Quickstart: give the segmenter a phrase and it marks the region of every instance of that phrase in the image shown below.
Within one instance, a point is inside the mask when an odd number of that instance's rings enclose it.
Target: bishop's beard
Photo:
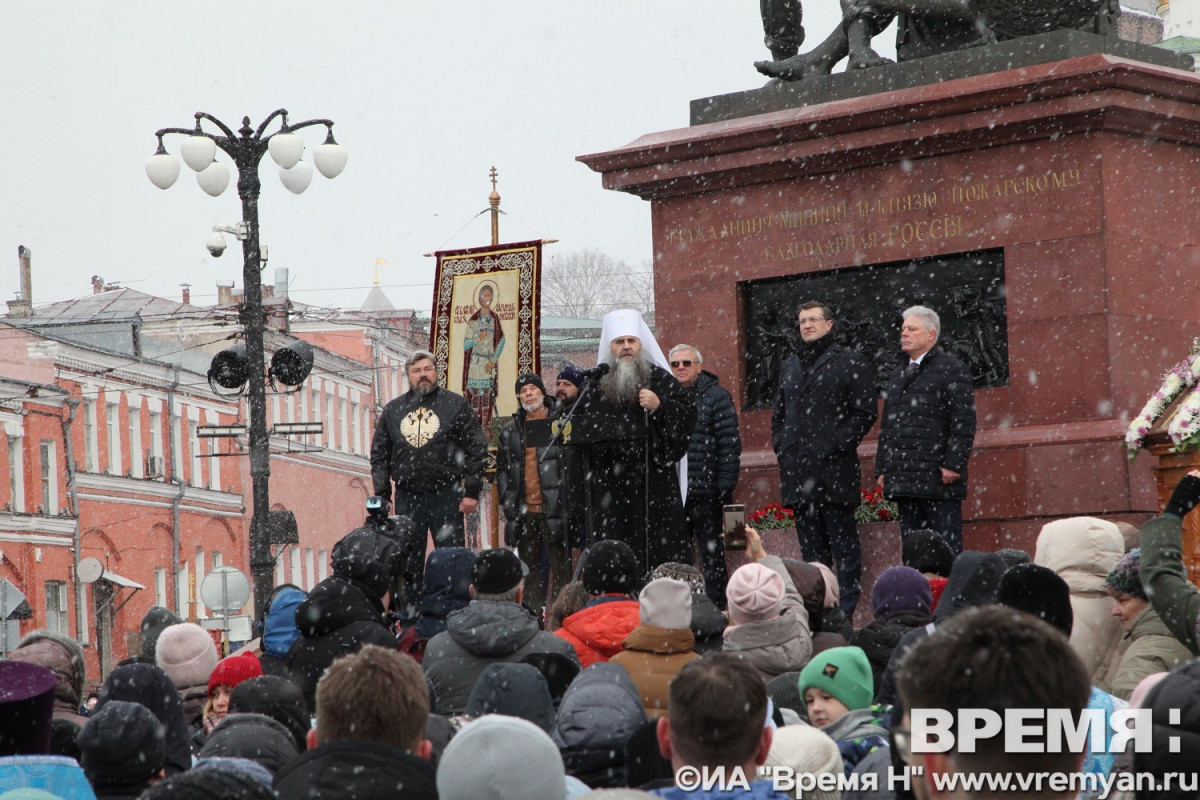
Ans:
[[[649,360],[642,354],[634,357],[617,359],[611,370],[600,381],[599,386],[603,399],[615,405],[636,405],[640,390],[649,386],[651,372]]]

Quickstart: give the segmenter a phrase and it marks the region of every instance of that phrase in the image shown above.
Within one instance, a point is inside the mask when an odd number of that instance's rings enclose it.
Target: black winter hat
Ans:
[[[632,595],[638,590],[639,572],[636,557],[629,545],[616,540],[604,540],[594,545],[588,550],[582,573],[582,582],[589,593],[595,595],[607,593],[621,593]]]
[[[517,378],[515,386],[515,391],[518,395],[522,388],[526,385],[532,384],[537,386],[541,391],[543,395],[547,394],[543,381],[539,376],[533,373],[524,373]]]
[[[311,726],[311,712],[302,690],[288,679],[278,676],[261,676],[242,681],[230,695],[229,713],[249,713],[265,715],[284,726],[292,737],[298,752],[304,752],[307,746],[307,733]]]
[[[408,542],[415,527],[411,521],[404,517],[400,517],[402,529],[398,536],[382,532],[371,526],[363,526],[352,531],[335,544],[331,555],[332,573],[342,578],[360,583],[367,587],[375,597],[382,596],[390,588],[392,579],[401,573],[404,565]]]
[[[495,548],[482,552],[475,561],[471,570],[471,582],[477,593],[490,594],[502,594],[516,587],[528,573],[528,569],[514,551],[504,548]]]
[[[279,722],[263,714],[251,713],[229,713],[208,735],[198,757],[202,759],[218,757],[246,758],[261,765],[274,776],[284,764],[295,758],[299,752],[291,733]]]
[[[157,666],[137,663],[117,667],[110,673],[101,689],[96,713],[109,702],[124,701],[141,704],[151,711],[163,727],[165,742],[165,774],[169,776],[189,769],[192,761],[188,742],[189,732],[179,692],[168,675]]]
[[[260,780],[244,772],[238,772],[218,766],[206,766],[200,763],[196,768],[153,785],[140,796],[139,800],[213,800],[217,798],[224,800],[277,800],[277,795]]]
[[[165,738],[162,725],[149,709],[137,703],[114,700],[103,705],[83,726],[77,738],[81,754],[80,763],[93,786],[97,787],[146,781],[163,769],[165,758]]]
[[[184,622],[184,620],[166,608],[159,606],[152,606],[147,612],[141,621],[142,643],[142,656],[149,659],[149,663],[156,663],[156,647],[159,636],[167,627]]]
[[[902,565],[911,567],[922,573],[930,573],[942,577],[948,577],[955,558],[953,550],[943,537],[938,532],[927,530],[917,530],[909,533],[902,539]]]
[[[1063,578],[1048,567],[1027,563],[1012,567],[1001,577],[996,596],[996,602],[1034,615],[1061,631],[1069,638],[1071,634],[1073,623],[1073,612],[1070,600],[1070,590]]]

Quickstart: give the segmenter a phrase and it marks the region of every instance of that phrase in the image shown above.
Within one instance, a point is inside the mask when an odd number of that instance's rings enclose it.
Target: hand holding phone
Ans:
[[[746,550],[747,542],[744,530],[745,520],[745,506],[741,504],[732,504],[723,506],[723,516],[724,520],[723,527],[726,550]]]

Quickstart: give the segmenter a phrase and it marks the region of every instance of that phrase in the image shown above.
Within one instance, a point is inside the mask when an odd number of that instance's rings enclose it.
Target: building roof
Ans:
[[[373,286],[359,309],[360,313],[377,313],[394,311],[395,307],[390,301],[382,290],[377,286]]]

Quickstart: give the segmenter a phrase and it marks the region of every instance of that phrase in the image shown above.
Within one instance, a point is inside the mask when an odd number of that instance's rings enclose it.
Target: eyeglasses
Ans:
[[[687,367],[692,366],[694,362],[691,360],[677,360],[673,361],[670,361],[670,365],[672,368]]]

